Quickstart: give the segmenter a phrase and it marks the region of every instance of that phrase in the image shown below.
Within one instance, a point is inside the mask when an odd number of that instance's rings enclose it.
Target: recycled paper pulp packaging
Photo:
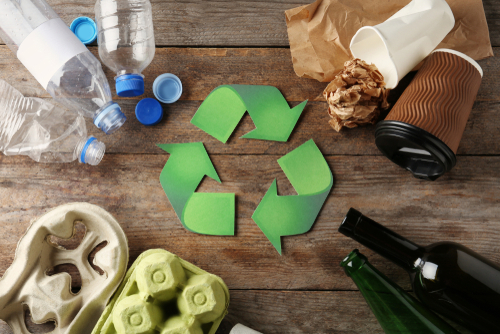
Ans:
[[[229,334],[263,334],[259,332],[258,332],[243,325],[239,324],[235,325]]]
[[[455,22],[452,11],[445,0],[413,0],[406,6],[384,22],[375,26],[366,26],[357,31],[350,43],[350,49],[354,58],[358,58],[375,65],[384,77],[386,88],[391,89],[395,88],[401,79],[432,52],[434,48],[438,45],[454,26]]]
[[[132,265],[119,288],[102,315],[91,334],[147,334],[151,333],[172,334],[214,334],[226,314],[229,303],[229,289],[219,277],[208,273],[171,253],[161,249],[154,249],[142,253]]]
[[[362,26],[374,26],[385,21],[408,4],[410,0],[392,0],[388,1],[372,0],[316,0],[314,3],[285,11],[293,65],[296,73],[299,77],[311,78],[324,82],[332,81],[337,73],[341,71],[345,62],[352,58],[349,47],[353,36]],[[457,50],[476,60],[482,59],[493,55],[487,24],[481,0],[447,0],[455,18],[455,25],[451,31],[437,47]]]
[[[52,210],[33,222],[19,242],[15,254],[14,261],[0,280],[0,318],[6,321],[15,334],[30,334],[25,324],[24,308],[28,306],[34,323],[44,323],[48,321],[55,321],[57,327],[50,333],[57,334],[73,333],[84,334],[90,333],[104,309],[106,304],[124,277],[128,260],[128,246],[126,236],[118,223],[110,214],[100,207],[86,203],[74,203],[60,206]],[[86,233],[80,245],[75,250],[68,250],[51,242],[50,235],[65,239],[71,238],[74,233],[74,224],[78,221],[85,225]],[[62,264],[72,264],[77,267],[82,279],[82,289],[76,294],[71,292],[71,276],[67,273],[61,273],[50,276],[46,274],[47,270]],[[103,276],[94,270],[88,260],[90,254],[95,247],[106,241],[107,245],[95,254],[94,263],[104,271]]]

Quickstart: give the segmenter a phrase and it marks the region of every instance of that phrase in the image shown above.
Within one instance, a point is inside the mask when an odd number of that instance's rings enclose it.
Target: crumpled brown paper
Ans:
[[[369,64],[359,59],[348,60],[344,65],[344,70],[337,74],[332,82],[324,90],[323,94],[329,105],[328,112],[331,118],[329,124],[338,132],[343,126],[351,128],[366,124],[375,124],[380,113],[380,109],[384,109],[388,107],[387,99],[388,91],[385,87],[384,78],[375,65]]]
[[[353,58],[349,49],[350,40],[361,26],[373,26],[383,22],[410,2],[410,0],[392,0],[388,1],[372,0],[316,0],[314,3],[285,11],[293,64],[296,74],[301,77],[311,78],[324,82],[332,81],[336,74],[343,69],[344,63]],[[437,48],[450,48],[464,53],[476,60],[482,59],[493,55],[482,0],[447,0],[455,17],[455,26]]]

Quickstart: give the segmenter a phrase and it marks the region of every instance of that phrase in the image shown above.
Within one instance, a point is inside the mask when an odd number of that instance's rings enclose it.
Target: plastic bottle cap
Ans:
[[[98,111],[93,120],[95,125],[107,134],[111,134],[121,127],[126,121],[126,116],[122,112],[120,107],[117,103],[113,102],[109,102]]]
[[[140,100],[136,106],[135,111],[136,116],[140,123],[149,126],[157,124],[162,120],[163,116],[163,109],[160,103],[156,100],[152,98],[145,98]]]
[[[95,41],[97,37],[97,27],[94,21],[90,18],[81,16],[77,18],[71,23],[70,28],[77,37],[81,40],[83,44],[87,45]]]
[[[182,84],[180,79],[175,75],[170,73],[166,73],[161,75],[156,78],[153,84],[153,92],[156,98],[160,101],[164,103],[174,103],[179,99],[182,94]]]
[[[122,97],[132,97],[139,96],[144,94],[144,77],[140,74],[124,74],[115,78],[116,90],[118,95]]]

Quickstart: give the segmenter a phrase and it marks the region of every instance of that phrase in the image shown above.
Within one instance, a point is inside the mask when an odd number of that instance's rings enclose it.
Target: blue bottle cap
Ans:
[[[115,78],[116,90],[118,95],[122,97],[132,97],[139,96],[144,94],[144,77],[140,74],[125,74],[119,76]]]
[[[163,109],[160,103],[156,100],[152,98],[145,98],[140,100],[136,106],[135,111],[136,116],[140,123],[149,126],[157,124],[162,120],[163,114]]]
[[[70,28],[77,37],[81,40],[83,44],[87,45],[95,41],[97,37],[97,27],[94,21],[90,18],[81,16],[77,18],[71,23]]]
[[[153,92],[156,98],[160,101],[164,103],[174,103],[179,99],[182,94],[182,84],[180,80],[176,75],[170,73],[166,73],[161,75],[156,78],[153,84]]]

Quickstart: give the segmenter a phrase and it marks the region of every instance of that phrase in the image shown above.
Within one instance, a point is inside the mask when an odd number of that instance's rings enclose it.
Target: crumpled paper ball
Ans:
[[[344,68],[325,89],[323,94],[329,105],[328,112],[331,118],[329,124],[338,132],[343,126],[351,128],[366,124],[375,124],[380,114],[380,110],[388,108],[387,98],[389,90],[385,88],[384,78],[375,65],[369,64],[362,60],[358,59],[352,59],[344,63]]]

